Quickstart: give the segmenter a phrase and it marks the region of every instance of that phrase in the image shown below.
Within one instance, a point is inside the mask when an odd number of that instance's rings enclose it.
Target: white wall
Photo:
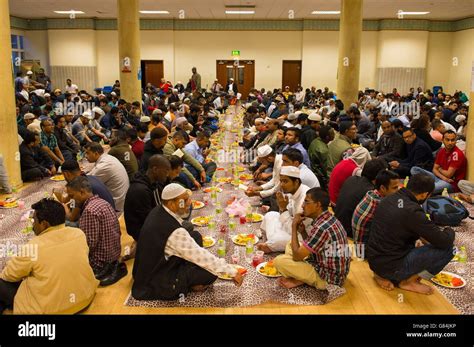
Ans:
[[[48,30],[48,40],[50,64],[52,66],[96,66],[96,35],[94,30]]]
[[[452,54],[452,58],[457,58],[457,66],[451,62],[450,71],[450,78],[448,91],[453,93],[457,90],[462,90],[467,94],[471,87],[471,71],[474,60],[474,29],[470,29],[453,33]]]
[[[380,31],[378,34],[378,42],[377,67],[426,67],[426,57],[428,42],[428,36],[429,32],[425,31]]]
[[[447,91],[450,75],[450,69],[452,62],[452,42],[454,33],[450,32],[431,32],[429,33],[426,72],[426,87],[431,89],[434,86],[442,86]]]

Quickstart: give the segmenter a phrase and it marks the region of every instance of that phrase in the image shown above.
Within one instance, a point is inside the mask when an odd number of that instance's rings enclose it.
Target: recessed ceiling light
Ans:
[[[340,14],[340,11],[312,11],[312,14]]]
[[[397,14],[402,15],[425,15],[431,13],[429,12],[410,12],[404,11],[400,11],[398,12],[397,13]]]
[[[255,14],[255,11],[251,10],[226,10],[225,13],[228,14]]]
[[[68,11],[54,11],[55,13],[60,14],[84,14],[84,12],[82,11],[70,10]]]
[[[142,10],[144,11],[139,11],[140,13],[145,14],[169,14],[169,11],[161,10]]]

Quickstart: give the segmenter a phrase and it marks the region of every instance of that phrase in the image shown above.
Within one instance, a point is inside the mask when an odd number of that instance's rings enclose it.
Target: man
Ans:
[[[191,88],[192,92],[198,91],[199,93],[201,90],[201,76],[197,71],[196,67],[193,67],[192,69],[191,84]]]
[[[266,123],[265,124],[268,135],[259,143],[254,147],[258,149],[263,146],[268,145],[272,147],[276,144],[278,138],[279,122],[278,120],[274,119],[268,119]]]
[[[91,142],[85,146],[85,155],[88,161],[95,164],[89,174],[97,177],[108,189],[112,195],[115,203],[115,207],[117,211],[123,211],[124,202],[127,191],[129,187],[129,181],[127,173],[124,167],[119,160],[112,156],[105,153],[101,145],[95,142]]]
[[[364,167],[360,176],[352,176],[347,179],[341,187],[334,211],[336,217],[341,223],[346,231],[348,237],[352,238],[352,224],[351,224],[353,212],[358,204],[368,191],[374,189],[375,179],[379,172],[386,169],[387,166],[385,161],[381,159],[374,159],[367,162]]]
[[[71,79],[67,79],[66,82],[67,84],[65,88],[65,92],[67,92],[72,95],[76,95],[78,91],[78,86],[72,83]]]
[[[148,127],[142,124],[136,128],[131,128],[127,130],[127,136],[132,150],[138,162],[140,162],[144,152],[145,141],[144,140],[148,132]]]
[[[295,128],[291,128],[286,130],[285,137],[286,146],[283,148],[283,152],[288,149],[291,148],[298,149],[301,153],[303,156],[303,162],[307,167],[311,167],[311,165],[308,154],[306,150],[302,145],[300,141],[300,130]]]
[[[13,314],[74,314],[86,308],[93,300],[98,283],[89,264],[88,257],[89,250],[86,237],[81,230],[65,226],[65,211],[60,203],[51,199],[42,199],[31,206],[34,211],[33,218],[33,231],[36,236],[19,248],[17,252],[7,263],[0,276],[0,314],[8,307],[13,307]]]
[[[101,119],[105,116],[105,112],[99,107],[98,108],[97,106],[92,108],[92,112],[93,118],[89,121],[87,133],[88,137],[95,142],[100,142],[102,139],[105,143],[109,142],[108,138],[105,133],[101,132],[104,130],[100,124]]]
[[[50,158],[40,147],[40,138],[38,134],[28,131],[27,131],[19,148],[20,158],[20,163],[22,180],[26,182],[30,181],[39,180],[45,177],[56,175],[56,169],[54,164]]]
[[[162,193],[163,205],[155,207],[149,214],[145,221],[140,233],[133,271],[134,282],[132,288],[132,294],[135,299],[142,300],[176,300],[182,295],[186,295],[191,291],[202,291],[215,281],[218,275],[227,274],[231,276],[235,284],[241,286],[243,279],[239,272],[232,266],[227,264],[224,259],[217,258],[202,247],[202,236],[196,231],[189,232],[182,227],[182,216],[188,214],[191,203],[190,192],[180,185],[173,183],[166,186]],[[160,228],[155,227],[160,224]]]
[[[267,253],[282,251],[285,249],[285,245],[291,240],[291,228],[293,219],[297,214],[302,213],[302,206],[305,195],[309,188],[301,183],[300,172],[298,168],[291,166],[282,166],[280,174],[280,187],[281,191],[277,192],[276,196],[279,212],[267,212],[262,223],[261,228],[266,232],[267,242],[258,244],[257,248]]]
[[[92,193],[92,188],[87,177],[78,176],[66,185],[67,192],[76,206],[80,206],[81,210],[81,214],[79,220],[79,228],[83,231],[86,236],[89,249],[89,262],[94,272],[95,276],[100,282],[101,286],[111,285],[119,280],[127,274],[127,269],[124,263],[120,263],[119,260],[121,249],[120,239],[121,235],[119,222],[115,212],[112,207],[108,203]]]
[[[358,245],[363,245],[364,248],[367,245],[373,217],[378,206],[381,200],[382,199],[398,191],[400,183],[400,179],[399,175],[392,171],[388,170],[382,170],[377,176],[375,180],[375,189],[368,191],[364,197],[359,203],[355,209],[352,218],[352,227],[354,242]],[[359,257],[364,257],[363,254],[359,254]]]
[[[202,188],[201,187],[201,183],[206,183],[206,172],[202,165],[194,158],[185,151],[183,151],[185,145],[185,141],[184,137],[180,132],[176,132],[171,139],[169,139],[163,149],[163,154],[168,157],[172,155],[176,155],[181,156],[186,164],[193,167],[198,173],[199,181],[195,178],[191,172],[185,167],[182,172],[184,181],[189,189],[193,186],[198,189]]]
[[[391,169],[399,174],[403,178],[410,175],[411,168],[416,166],[431,170],[433,166],[433,157],[432,150],[428,144],[419,138],[411,128],[405,128],[402,135],[406,145],[405,147],[407,156],[406,158],[398,161],[394,160],[388,163]]]
[[[72,135],[76,137],[76,139],[80,142],[81,146],[84,146],[85,144],[93,142],[89,137],[87,134],[87,130],[89,122],[94,118],[90,112],[86,111],[81,114],[81,116],[73,123],[72,130]]]
[[[225,88],[225,92],[231,95],[236,96],[238,92],[238,89],[236,83],[234,83],[234,79],[232,78],[230,78]]]
[[[303,163],[303,157],[300,151],[296,149],[292,149],[290,148],[282,153],[282,166],[292,166],[297,167],[300,171],[300,177],[302,184],[310,188],[320,187],[319,182],[317,178],[313,172]]]
[[[215,79],[212,85],[211,86],[211,92],[214,93],[219,93],[222,89],[223,91],[223,86],[219,83],[218,79]]]
[[[148,165],[148,161],[150,157],[156,154],[163,154],[163,150],[162,150],[166,143],[168,138],[168,133],[165,129],[157,127],[153,129],[150,133],[150,140],[145,143],[143,155],[142,155],[140,168],[142,172],[146,172]]]
[[[311,164],[311,169],[316,175],[320,183],[321,187],[326,188],[328,184],[329,180],[328,171],[328,156],[329,152],[328,143],[334,140],[335,135],[334,128],[325,125],[319,128],[319,136],[312,141],[309,147],[308,152]]]
[[[75,159],[80,149],[78,145],[69,137],[65,130],[66,122],[65,116],[61,115],[57,115],[54,121],[55,125],[54,130],[54,134],[57,140],[57,144],[62,154],[65,161]]]
[[[32,113],[25,113],[23,117],[27,130],[35,133],[40,134],[41,130],[41,121]]]
[[[58,143],[55,135],[54,134],[54,127],[53,123],[50,119],[46,119],[41,121],[41,125],[42,131],[40,134],[41,145],[41,149],[48,154],[48,155],[55,164],[56,166],[60,166],[64,161],[63,155],[58,146]]]
[[[383,133],[382,137],[378,140],[376,144],[373,152],[373,156],[381,158],[389,162],[402,159],[404,150],[404,144],[403,139],[395,130],[391,122],[387,121],[383,121],[381,125]]]
[[[335,166],[343,159],[342,155],[347,149],[351,148],[352,142],[356,139],[357,135],[357,129],[356,125],[349,121],[342,121],[339,125],[339,136],[334,139],[328,146],[329,153],[328,154],[328,173],[330,173]]]
[[[326,289],[327,283],[342,287],[349,272],[351,257],[348,247],[347,237],[341,224],[328,210],[329,200],[328,194],[320,188],[312,188],[306,192],[302,207],[303,215],[297,214],[293,220],[291,227],[291,242],[287,244],[284,255],[277,256],[274,260],[275,268],[284,276],[279,281],[284,288],[293,288],[305,283],[318,289]],[[307,230],[303,221],[304,217],[312,220],[311,225]],[[304,241],[300,244],[298,232]]]
[[[171,166],[169,160],[162,155],[154,155],[150,158],[147,173],[138,172],[132,179],[125,199],[124,210],[124,216],[127,233],[132,236],[135,242],[138,241],[141,229],[146,218],[151,210],[155,207],[161,204],[160,194],[163,189],[171,170]]]
[[[129,139],[126,130],[121,129],[116,132],[114,137],[111,142],[111,147],[108,154],[118,159],[125,169],[130,180],[138,170],[138,162],[128,142]]]
[[[206,175],[206,180],[210,182],[210,179],[214,174],[217,168],[216,162],[210,161],[206,162],[207,156],[211,150],[207,149],[209,142],[209,134],[203,131],[198,133],[196,138],[191,142],[184,147],[184,151],[188,154],[193,158],[194,158],[201,164],[205,171]],[[199,175],[198,171],[191,165],[186,165],[186,168],[193,174],[194,178],[198,179]]]
[[[445,188],[449,192],[455,192],[459,191],[457,183],[465,178],[467,169],[467,161],[464,154],[456,145],[456,132],[449,130],[443,134],[443,143],[444,147],[439,150],[437,154],[432,172],[414,166],[411,170],[411,174],[423,173],[432,176],[435,181],[435,186],[433,194],[440,194]]]
[[[321,125],[322,117],[316,112],[312,112],[307,118],[309,123],[308,125],[302,128],[301,138],[301,142],[303,146],[306,150],[308,150],[311,144],[316,137],[321,127]]]
[[[36,82],[42,85],[46,92],[51,92],[51,82],[50,77],[45,74],[45,70],[42,68],[41,67],[38,71],[38,73],[36,76]]]
[[[214,108],[220,112],[222,112],[224,108],[225,104],[225,94],[223,93],[214,99],[213,104]]]
[[[248,197],[255,196],[259,196],[263,198],[268,198],[277,192],[280,188],[280,173],[283,162],[282,158],[282,154],[276,154],[269,145],[260,147],[257,151],[257,157],[261,164],[261,166],[255,171],[254,176],[255,180],[261,178],[260,173],[266,168],[273,166],[273,168],[270,181],[264,183],[259,186],[251,186],[247,189],[246,194]],[[257,184],[261,182],[257,180]]]
[[[382,200],[374,215],[367,251],[369,265],[374,274],[377,284],[387,290],[392,290],[396,285],[401,289],[429,295],[433,292],[432,287],[421,283],[421,279],[429,280],[443,269],[453,258],[453,244],[455,237],[455,231],[448,227],[442,229],[428,219],[421,205],[431,194],[435,186],[433,177],[422,174],[416,174],[411,177],[406,188],[402,188],[396,193]],[[415,247],[419,238],[424,245],[420,247]]]

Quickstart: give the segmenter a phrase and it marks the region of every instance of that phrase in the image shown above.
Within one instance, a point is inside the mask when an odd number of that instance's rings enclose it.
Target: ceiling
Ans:
[[[165,19],[178,18],[179,10],[184,10],[185,19],[289,19],[289,11],[294,10],[294,19],[337,19],[340,15],[312,15],[311,12],[315,10],[340,10],[340,0],[158,0],[140,0],[140,10],[168,10],[170,15],[149,15],[141,14],[141,18],[161,18]],[[431,14],[420,16],[405,16],[405,18],[440,20],[454,20],[474,16],[474,0],[364,0],[363,19],[374,19],[391,18],[396,19],[398,10],[409,11],[429,11]],[[10,10],[11,15],[24,18],[70,18],[67,14],[55,14],[54,10],[66,11],[72,9],[86,12],[82,15],[76,15],[76,18],[116,18],[117,13],[115,0],[9,0]],[[255,15],[225,15],[225,5],[255,5]]]

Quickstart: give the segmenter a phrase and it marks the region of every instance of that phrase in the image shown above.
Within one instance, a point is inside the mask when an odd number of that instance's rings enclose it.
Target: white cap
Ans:
[[[90,120],[93,120],[94,118],[94,117],[91,113],[90,111],[86,111],[81,115],[84,117]]]
[[[466,116],[461,114],[459,114],[455,117],[455,121],[458,123],[460,123],[466,120]]]
[[[24,113],[23,119],[25,120],[30,119],[34,119],[36,118],[34,114],[30,113],[26,113],[25,115]]]
[[[49,93],[45,93],[44,95],[45,99],[46,97],[50,97],[51,95]]]
[[[261,123],[265,123],[265,120],[264,119],[259,117],[260,118],[256,118],[254,121],[254,123],[258,123],[257,122]]]
[[[149,116],[141,116],[140,121],[140,123],[146,123],[151,122],[151,120]]]
[[[33,73],[31,70],[27,71],[26,75],[27,74],[28,75],[32,75]]]
[[[281,168],[280,175],[291,177],[300,178],[300,170],[298,167],[290,166],[284,166]]]
[[[257,150],[257,155],[259,158],[263,158],[268,156],[269,155],[273,152],[272,148],[268,145],[266,145],[259,147]]]
[[[99,107],[96,106],[92,108],[92,112],[95,113],[97,113],[101,115],[102,116],[106,115],[105,114],[105,112]]]
[[[162,114],[162,110],[160,109],[154,109],[152,113],[153,114]]]
[[[189,192],[190,191],[179,184],[175,183],[171,183],[166,186],[165,187],[162,192],[161,196],[162,200],[170,200],[174,199],[183,194],[187,192]]]
[[[298,116],[294,113],[290,113],[287,118],[289,120],[294,120],[298,118]]]
[[[300,110],[293,113],[296,114],[294,115],[298,116],[304,112]]]
[[[117,96],[116,92],[112,91],[110,94],[113,96]]]
[[[317,112],[313,112],[308,116],[308,120],[312,121],[321,122],[322,118]]]
[[[207,115],[207,117],[214,118],[218,115],[217,114],[215,111],[209,111]]]

